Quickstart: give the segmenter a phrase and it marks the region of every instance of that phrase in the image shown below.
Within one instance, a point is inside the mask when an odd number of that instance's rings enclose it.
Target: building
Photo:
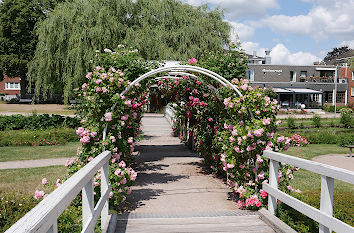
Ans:
[[[334,105],[335,100],[337,105],[346,105],[348,102],[348,78],[343,76],[341,67],[324,65],[297,66],[291,65],[252,64],[249,64],[248,77],[252,86],[259,86],[269,88],[273,88],[278,95],[279,104],[283,107],[298,107],[302,104],[306,104],[306,108],[321,108],[325,104]],[[337,93],[336,98],[334,98],[335,88]],[[338,78],[336,83],[335,80],[336,73]]]
[[[15,78],[11,78],[6,75],[4,75],[4,77],[3,81],[0,82],[0,100],[4,101],[8,101],[15,98],[19,99],[21,94],[21,78],[17,77]]]

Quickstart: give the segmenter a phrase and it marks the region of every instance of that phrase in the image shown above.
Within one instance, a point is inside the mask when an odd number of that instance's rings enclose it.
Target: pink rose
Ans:
[[[112,121],[112,112],[108,112],[104,114],[105,120],[105,121],[110,122],[108,121]]]
[[[43,178],[41,182],[42,182],[43,186],[44,185],[48,184],[48,182],[46,178]]]
[[[122,161],[119,163],[119,167],[124,168],[126,167],[126,163],[123,161]]]
[[[34,198],[38,200],[39,199],[41,199],[44,195],[44,191],[42,191],[36,190],[34,196]]]
[[[128,143],[131,144],[133,144],[134,140],[133,141],[133,137],[129,137],[128,139]]]
[[[86,144],[90,142],[90,137],[89,136],[85,136],[81,138],[80,141],[82,144]]]
[[[192,65],[196,63],[198,61],[194,58],[192,58],[188,60],[188,63]]]
[[[264,119],[263,120],[263,125],[269,125],[271,120],[269,119],[271,118],[266,118]]]

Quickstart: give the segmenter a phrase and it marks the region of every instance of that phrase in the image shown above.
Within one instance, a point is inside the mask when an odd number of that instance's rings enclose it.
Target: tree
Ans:
[[[58,1],[52,0],[5,0],[0,3],[0,82],[3,78],[3,72],[11,77],[25,77],[27,72],[27,63],[32,59],[37,43],[37,36],[35,31],[35,27],[38,21],[45,18],[48,12],[53,9]]]
[[[106,48],[115,49],[121,44],[137,49],[144,58],[152,60],[167,59],[184,60],[190,57],[198,57],[205,51],[210,51],[222,50],[224,44],[228,42],[230,27],[227,23],[222,21],[223,15],[222,10],[209,11],[206,6],[196,7],[183,3],[179,0],[139,0],[135,1],[129,0],[75,0],[60,4],[40,26],[38,30],[39,34],[39,40],[34,59],[29,66],[29,79],[34,82],[37,96],[40,92],[47,93],[63,93],[66,102],[72,94],[72,89],[81,85],[95,55],[95,50],[102,50]]]
[[[325,62],[327,62],[339,57],[341,55],[349,51],[350,49],[349,50],[348,46],[343,46],[341,47],[335,48],[334,47],[332,51],[328,52],[325,58],[324,59]]]

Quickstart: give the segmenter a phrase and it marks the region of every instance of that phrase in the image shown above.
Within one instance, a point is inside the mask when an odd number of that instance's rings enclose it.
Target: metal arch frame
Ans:
[[[188,71],[197,72],[205,75],[217,81],[226,87],[230,87],[232,89],[240,96],[243,96],[240,92],[233,84],[223,77],[219,75],[214,72],[207,69],[195,66],[183,65],[177,65],[179,66],[164,67],[153,70],[141,76],[133,81],[120,95],[122,96],[128,92],[134,85],[134,84],[139,82],[155,74],[167,71],[181,71],[179,72]]]
[[[220,75],[214,72],[207,69],[195,66],[183,65],[177,65],[179,66],[164,67],[156,69],[146,73],[133,81],[129,85],[121,94],[120,92],[120,96],[124,96],[134,85],[136,83],[138,83],[143,80],[153,75],[164,72],[168,71],[170,75],[179,75],[179,74],[196,78],[198,77],[188,72],[197,72],[205,75],[215,80],[224,86],[232,89],[241,97],[243,96],[236,86],[235,86],[229,81]],[[106,124],[103,133],[103,140],[105,140],[107,134],[108,124],[107,122]],[[115,108],[116,104],[114,104],[111,108],[112,112]],[[252,119],[253,118],[253,114],[249,111],[251,115]],[[169,76],[165,78],[170,78],[170,76]]]

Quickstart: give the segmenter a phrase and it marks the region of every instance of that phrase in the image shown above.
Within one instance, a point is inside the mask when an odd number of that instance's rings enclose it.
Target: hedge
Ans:
[[[43,129],[63,127],[71,128],[75,128],[79,127],[80,123],[80,119],[76,117],[64,116],[53,114],[54,115],[44,114],[34,114],[29,116],[25,116],[20,114],[14,114],[16,115],[4,116],[0,116],[0,131],[8,130],[31,129]]]

